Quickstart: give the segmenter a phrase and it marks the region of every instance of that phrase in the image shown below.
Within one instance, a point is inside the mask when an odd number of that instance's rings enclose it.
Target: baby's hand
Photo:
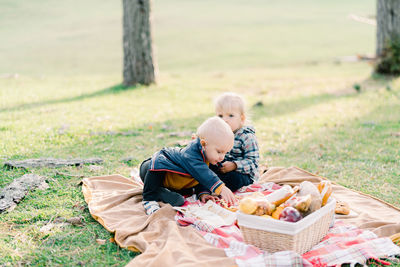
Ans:
[[[225,173],[230,172],[236,170],[237,166],[236,163],[228,161],[221,163],[222,167],[221,166],[219,170],[221,171],[219,172]]]
[[[230,189],[224,185],[222,188],[220,195],[221,195],[222,199],[224,199],[227,203],[229,205],[235,205],[237,204],[237,200],[236,198]]]
[[[205,203],[206,202],[209,200],[212,200],[214,202],[218,200],[219,199],[218,197],[207,194],[204,194],[200,196],[200,198],[201,202]]]

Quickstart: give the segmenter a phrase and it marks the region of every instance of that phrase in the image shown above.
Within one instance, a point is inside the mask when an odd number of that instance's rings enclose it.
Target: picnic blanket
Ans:
[[[224,266],[246,265],[239,262],[234,256],[230,254],[223,242],[217,244],[211,237],[211,232],[196,231],[191,227],[178,226],[175,220],[176,211],[169,205],[161,204],[162,208],[151,216],[146,216],[141,204],[142,194],[141,186],[131,179],[118,175],[111,175],[107,176],[84,178],[82,190],[92,216],[109,231],[115,234],[115,240],[120,247],[142,252],[131,261],[127,266],[191,266],[198,264],[205,266],[217,265]],[[348,221],[358,226],[357,231],[372,229],[372,231],[364,231],[369,234],[358,238],[378,240],[382,237],[388,236],[400,230],[400,210],[395,207],[366,195],[335,185],[334,190],[335,197],[348,202],[359,215],[355,218],[348,219]],[[273,182],[279,184],[294,184],[306,180],[317,183],[322,178],[295,167],[289,168],[271,168],[262,175],[260,182]],[[306,258],[296,256],[289,251],[271,254],[277,256],[263,261],[268,265],[276,265],[287,266],[288,260],[293,258],[293,265],[304,265],[308,262],[314,264],[318,263],[313,261],[313,254]],[[331,232],[332,236],[344,232],[350,233],[352,229],[343,230],[344,225],[335,225],[335,231]],[[235,238],[235,233],[230,233],[226,238]],[[334,239],[329,238],[332,243],[326,245],[335,246]],[[388,240],[386,237],[380,240]],[[324,245],[321,249],[328,247]]]

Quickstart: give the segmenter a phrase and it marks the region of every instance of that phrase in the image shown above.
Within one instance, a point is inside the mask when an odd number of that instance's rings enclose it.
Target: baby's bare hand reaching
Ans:
[[[237,204],[237,200],[236,198],[230,189],[224,185],[222,188],[220,195],[221,195],[222,199],[224,199],[227,203],[229,205],[235,205]]]
[[[218,200],[219,199],[218,197],[207,194],[204,194],[200,196],[200,198],[201,202],[205,203],[206,202],[209,200],[212,200],[214,202]]]

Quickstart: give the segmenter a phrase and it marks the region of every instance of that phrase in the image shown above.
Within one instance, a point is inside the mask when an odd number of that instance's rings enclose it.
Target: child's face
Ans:
[[[205,152],[205,156],[207,160],[210,164],[215,165],[219,162],[223,161],[225,154],[231,150],[233,146],[233,140],[230,142],[221,140],[220,142],[207,142],[203,140],[202,141],[202,145]]]
[[[232,111],[217,110],[217,116],[221,118],[229,125],[233,132],[235,132],[243,126],[244,120],[245,119],[244,115],[239,112],[240,111],[230,110]]]

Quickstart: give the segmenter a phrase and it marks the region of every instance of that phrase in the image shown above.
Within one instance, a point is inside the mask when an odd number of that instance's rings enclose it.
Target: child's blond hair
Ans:
[[[198,138],[211,142],[221,142],[225,140],[232,140],[232,144],[234,137],[232,131],[230,127],[225,121],[220,118],[216,116],[215,116],[208,119],[201,124],[198,128],[196,133]]]
[[[226,92],[219,96],[215,99],[215,108],[216,112],[221,111],[239,111],[241,115],[245,115],[245,109],[246,105],[244,100],[243,97],[235,93],[231,92]]]

